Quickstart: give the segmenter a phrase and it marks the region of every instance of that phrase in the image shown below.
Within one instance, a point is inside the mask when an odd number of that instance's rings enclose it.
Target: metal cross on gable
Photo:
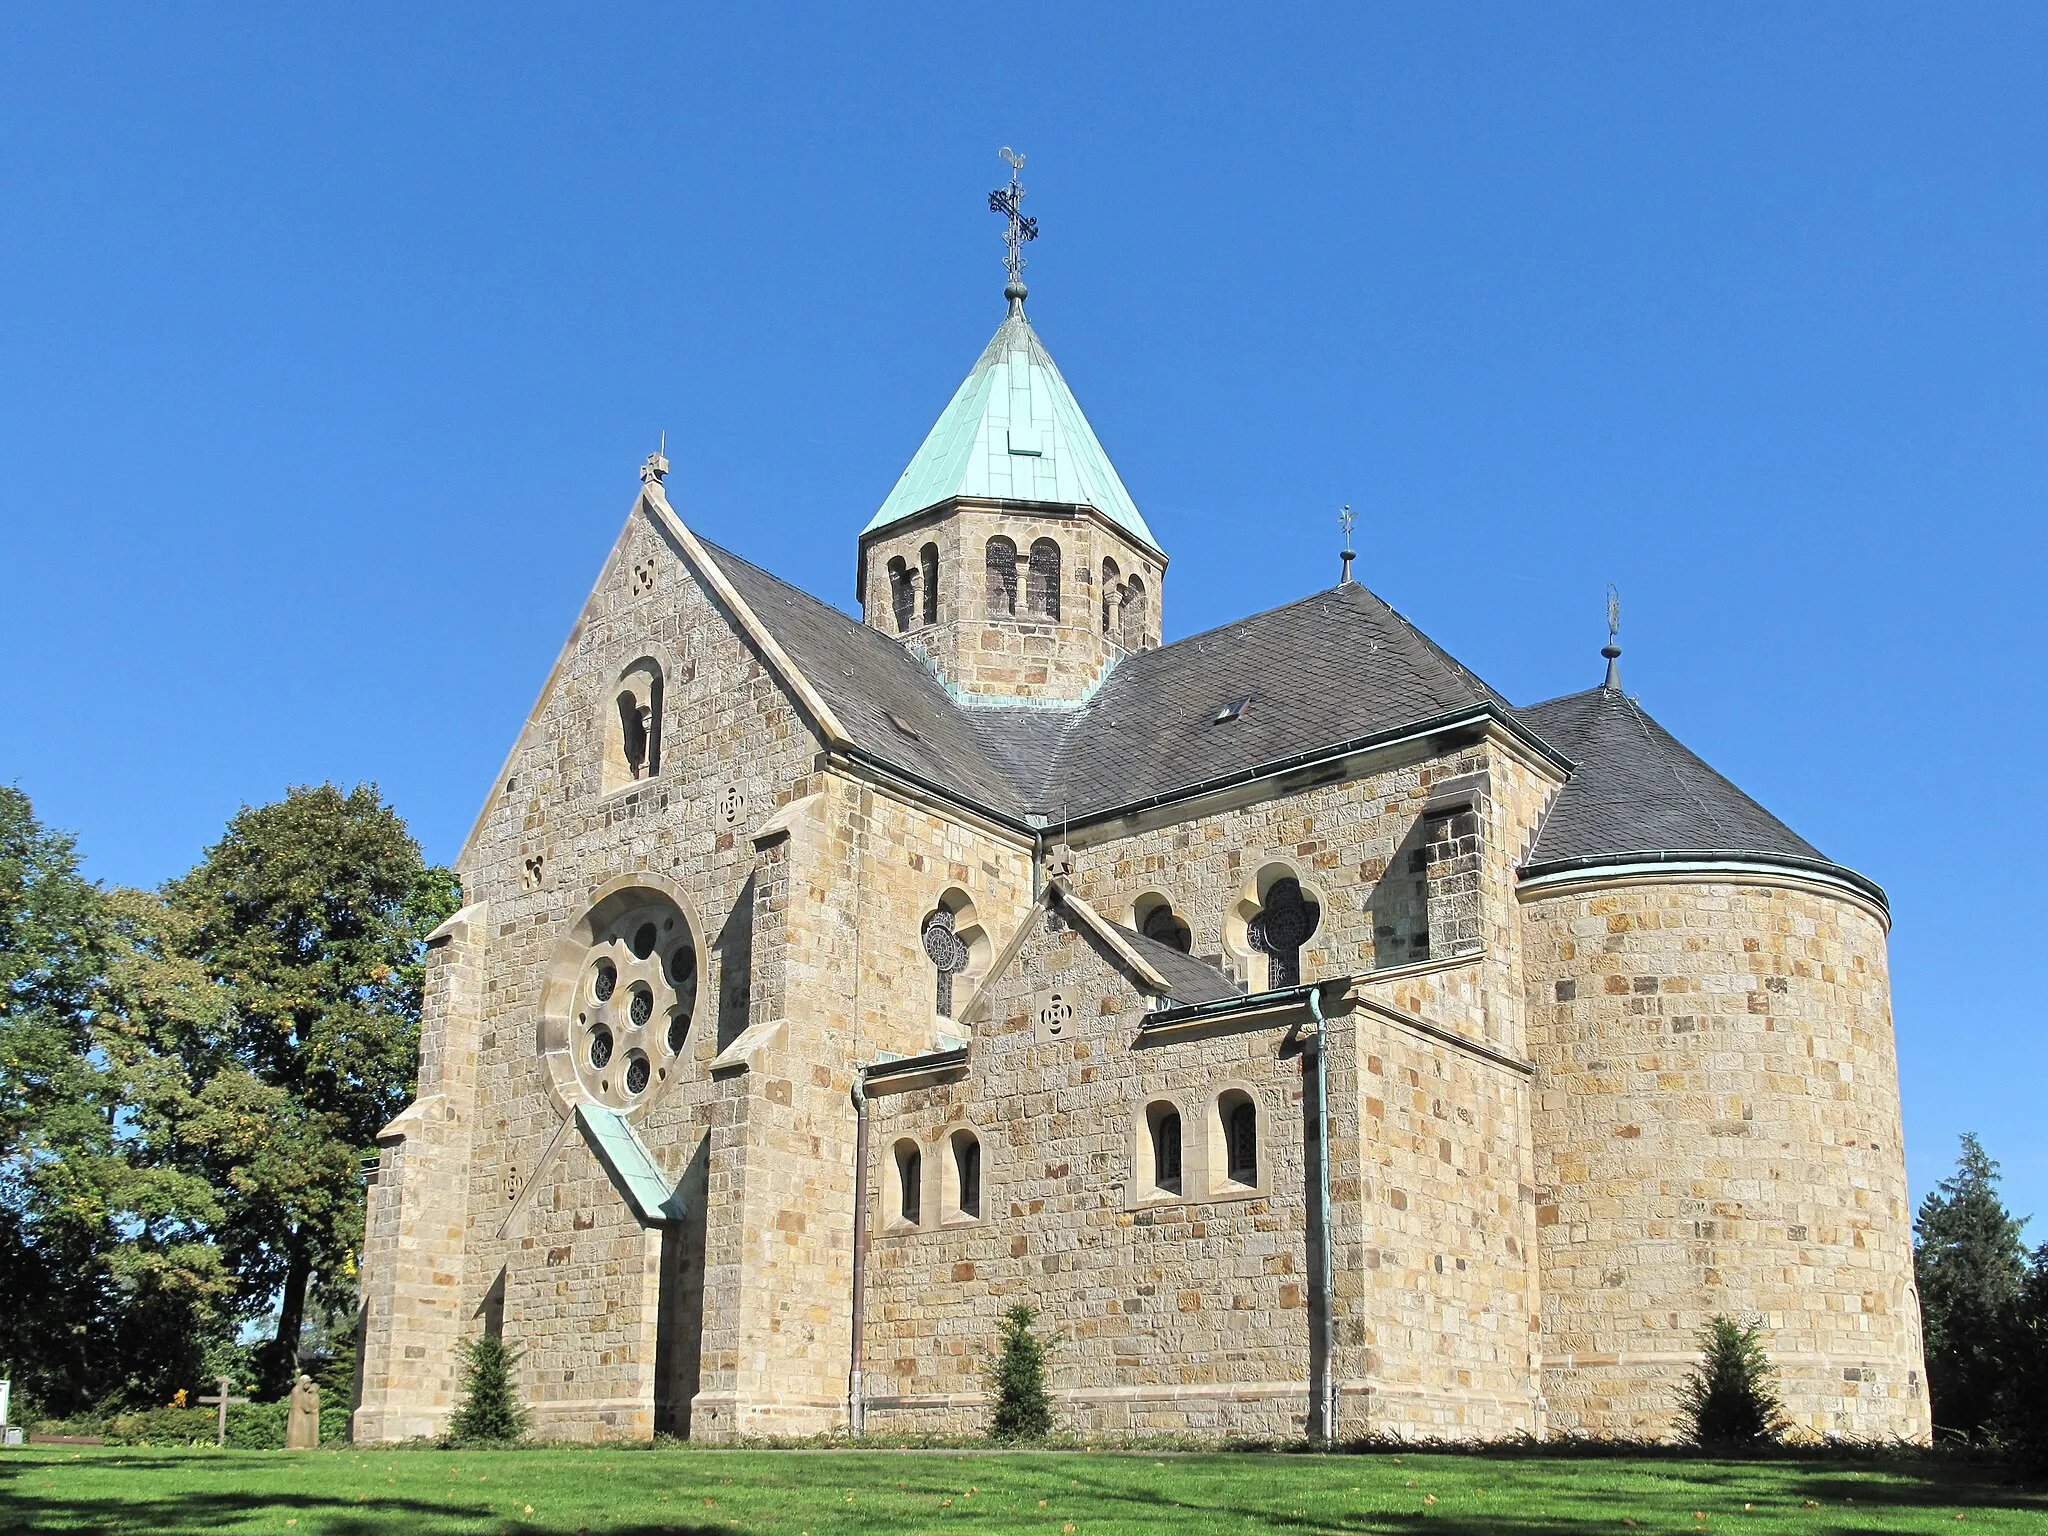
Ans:
[[[1026,190],[1017,179],[1025,158],[1005,145],[999,153],[1013,168],[1008,186],[998,188],[989,195],[989,209],[1007,217],[1005,237],[1008,248],[1006,266],[1011,284],[1020,284],[1025,261],[1021,253],[1023,244],[1038,237],[1037,221],[1021,214],[1021,200]]]

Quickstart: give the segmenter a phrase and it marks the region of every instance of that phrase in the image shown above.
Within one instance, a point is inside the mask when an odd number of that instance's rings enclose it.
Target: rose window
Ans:
[[[644,1101],[672,1074],[687,1044],[698,992],[698,962],[694,938],[683,915],[668,900],[647,892],[645,900],[617,913],[595,936],[583,959],[571,1021],[570,1057],[584,1093],[597,1102],[624,1111]]]

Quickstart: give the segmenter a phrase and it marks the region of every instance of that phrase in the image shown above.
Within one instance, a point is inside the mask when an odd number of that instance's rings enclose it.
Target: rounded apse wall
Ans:
[[[1698,1356],[1698,1333],[1715,1313],[1762,1321],[1788,1415],[1803,1434],[1926,1439],[1929,1429],[1890,1007],[1884,913],[1852,888],[1792,874],[1738,880],[1649,870],[1591,880],[1539,879],[1522,890],[1531,1055],[1539,1066],[1535,1127],[1544,1392],[1549,1431],[1600,1436],[1669,1436],[1675,1424],[1678,1386]]]

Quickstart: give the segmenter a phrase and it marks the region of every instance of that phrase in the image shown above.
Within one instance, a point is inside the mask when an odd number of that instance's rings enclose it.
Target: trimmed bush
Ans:
[[[1681,1421],[1687,1439],[1698,1446],[1719,1450],[1757,1449],[1777,1444],[1788,1427],[1773,1380],[1776,1373],[1762,1345],[1761,1323],[1743,1323],[1717,1314],[1700,1334],[1703,1358],[1680,1389]]]
[[[1000,1323],[1001,1350],[989,1369],[989,1384],[994,1406],[990,1429],[991,1438],[1007,1442],[1044,1440],[1053,1430],[1053,1414],[1048,1392],[1046,1366],[1049,1343],[1034,1335],[1035,1311],[1021,1301],[1007,1308]]]
[[[506,1345],[501,1338],[487,1334],[464,1341],[456,1347],[462,1370],[462,1398],[450,1424],[447,1440],[452,1443],[502,1444],[522,1439],[528,1430],[528,1414],[516,1395],[511,1376],[524,1351]]]

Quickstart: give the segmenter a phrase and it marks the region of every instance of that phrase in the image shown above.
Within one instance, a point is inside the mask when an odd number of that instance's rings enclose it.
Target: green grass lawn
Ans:
[[[1959,1520],[1988,1531],[2048,1533],[2048,1491],[2023,1488],[1991,1471],[1935,1460],[1730,1462],[1682,1459],[1392,1453],[1334,1456],[1240,1454],[854,1452],[604,1448],[480,1452],[382,1451],[347,1446],[305,1453],[43,1447],[0,1451],[0,1530],[128,1533],[283,1532],[304,1536],[405,1531],[630,1536],[664,1533],[1068,1533],[1345,1532],[1496,1532],[1525,1536],[1596,1530],[1840,1533],[1953,1531]]]

